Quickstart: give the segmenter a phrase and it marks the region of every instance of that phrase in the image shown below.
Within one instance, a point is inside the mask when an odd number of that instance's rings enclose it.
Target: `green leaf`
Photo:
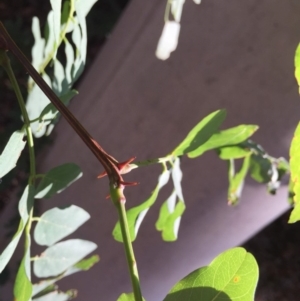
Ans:
[[[299,88],[300,86],[300,44],[298,44],[295,54],[294,62],[295,66],[295,77],[297,81]],[[300,89],[299,92],[300,94]]]
[[[72,205],[68,207],[63,209],[57,208],[53,208],[45,212],[39,219],[34,231],[34,238],[37,244],[42,245],[50,246],[72,233],[77,229],[90,218],[90,215],[83,209],[75,205]]]
[[[24,141],[23,140],[24,136],[24,132],[20,131],[17,131],[12,134],[1,155],[0,156],[0,178],[1,178],[8,173],[15,167],[19,157],[21,153],[25,146],[26,142]]]
[[[86,259],[84,259],[79,262],[74,266],[75,268],[83,271],[87,271],[88,270],[92,267],[98,262],[100,261],[100,259],[98,255],[94,255]]]
[[[52,291],[55,290],[55,285],[53,284],[65,277],[81,271],[86,271],[88,270],[100,260],[99,256],[98,255],[94,255],[86,259],[84,259],[80,261],[73,266],[69,268],[63,273],[56,277],[50,279],[46,279],[38,283],[33,285],[33,291],[32,296],[40,296]]]
[[[270,180],[270,171],[272,167],[272,165],[269,159],[265,157],[258,155],[252,155],[251,160],[250,174],[253,179],[260,183],[268,183]]]
[[[37,277],[45,277],[56,276],[63,272],[81,260],[91,252],[96,249],[97,245],[94,243],[89,241],[77,239],[71,239],[66,241],[60,242],[46,249],[40,256],[35,259],[34,264],[34,272]]]
[[[224,120],[226,116],[226,110],[219,110],[212,113],[207,116],[202,120],[192,129],[184,140],[176,147],[172,153],[174,156],[178,156],[194,151],[207,141],[213,134],[217,132],[220,126]]]
[[[129,228],[130,233],[131,241],[135,241],[140,226],[143,220],[149,209],[155,202],[158,196],[160,189],[168,183],[170,175],[170,170],[164,169],[162,174],[158,177],[158,183],[156,187],[147,200],[141,204],[128,210],[127,212],[127,216]],[[120,242],[123,242],[122,234],[119,221],[118,221],[113,230],[113,235],[114,239]]]
[[[6,248],[5,248],[0,257],[0,273],[1,273],[9,261],[13,254],[20,239],[22,233],[24,229],[29,217],[29,213],[32,207],[33,202],[34,190],[32,186],[28,185],[25,189],[21,198],[19,202],[19,208],[18,206],[20,216],[21,218],[17,232],[16,232],[11,241]]]
[[[117,300],[118,301],[135,301],[134,294],[132,293],[124,293],[122,294],[121,294]],[[145,301],[144,297],[142,300]]]
[[[176,201],[176,194],[174,199],[172,199],[173,194],[171,194],[171,195],[167,200],[161,207],[158,220],[157,220],[156,224],[156,228],[157,230],[162,232],[162,237],[164,241],[174,241],[177,239],[180,222],[181,217],[185,210],[185,204],[181,201],[178,202],[175,206],[174,210],[170,211],[168,204],[175,199]]]
[[[201,155],[206,151],[226,146],[238,144],[244,141],[250,137],[258,129],[258,125],[240,125],[235,127],[225,130],[219,132],[211,136],[211,137],[207,142],[196,149],[188,153],[188,157],[193,158],[197,157]]]
[[[228,204],[230,205],[234,205],[238,202],[241,195],[244,184],[244,181],[250,166],[250,155],[248,155],[248,156],[244,158],[242,166],[239,172],[235,173],[234,166],[234,160],[229,160],[229,180],[228,199]]]
[[[27,301],[31,300],[32,290],[32,284],[30,280],[30,257],[29,252],[30,250],[28,249],[22,261],[17,274],[14,286],[14,300],[21,301]]]
[[[258,266],[253,256],[242,248],[233,248],[221,254],[213,260],[209,266],[198,269],[188,275],[177,283],[171,290],[164,300],[165,301],[229,301],[234,300],[249,301],[253,301],[258,278]]]
[[[300,123],[299,123],[295,131],[294,136],[291,143],[290,152],[290,166],[291,178],[293,189],[294,195],[293,199],[295,207],[294,208],[291,214],[289,221],[289,223],[293,223],[300,220],[300,209],[299,211],[300,203],[300,166],[299,161],[300,163]]]
[[[69,186],[83,175],[78,165],[71,163],[67,163],[62,165],[61,165],[52,169],[45,174],[38,186],[36,192],[35,198],[49,198],[56,193],[59,193]]]
[[[234,159],[238,159],[243,158],[250,154],[251,152],[251,150],[242,148],[243,147],[235,146],[229,146],[227,147],[223,147],[219,149],[218,148],[219,156],[220,158],[224,160]]]

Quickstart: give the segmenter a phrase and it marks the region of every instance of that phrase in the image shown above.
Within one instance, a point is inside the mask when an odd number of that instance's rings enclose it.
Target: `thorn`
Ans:
[[[139,182],[128,182],[120,181],[120,184],[126,186],[135,186],[139,184]]]
[[[103,177],[107,175],[107,172],[105,171],[103,172],[97,176],[98,179]]]

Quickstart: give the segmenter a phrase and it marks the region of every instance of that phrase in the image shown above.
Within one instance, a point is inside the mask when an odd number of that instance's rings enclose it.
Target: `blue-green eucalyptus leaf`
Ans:
[[[63,278],[78,272],[82,271],[86,271],[88,270],[96,264],[100,259],[98,255],[92,255],[91,257],[82,260],[77,263],[58,276],[50,279],[45,279],[40,282],[33,285],[33,289],[32,296],[40,295],[40,293],[45,291],[49,286],[50,290],[54,283],[55,283]]]
[[[48,58],[49,57],[53,58],[55,55],[57,50],[57,46],[58,46],[55,41],[55,35],[53,30],[49,30],[49,34],[47,39],[45,48],[44,53],[44,58]],[[51,10],[48,15],[47,18],[47,22],[48,28],[54,28],[54,14],[53,10]]]
[[[72,46],[68,40],[66,38],[64,42],[65,48],[66,64],[65,69],[65,73],[67,82],[71,85],[72,81],[72,71],[73,63],[75,58],[74,55],[74,51]]]
[[[216,133],[210,137],[210,139],[196,149],[188,152],[188,157],[193,158],[197,157],[201,155],[206,151],[226,146],[238,144],[246,140],[253,135],[256,130],[258,129],[258,125],[240,125],[235,127],[225,130]]]
[[[58,208],[53,208],[45,212],[39,219],[34,231],[34,238],[37,244],[41,245],[50,246],[67,236],[75,231],[90,218],[90,215],[83,209],[75,205],[70,206],[62,209]]]
[[[39,117],[41,113],[44,109],[50,102],[46,95],[43,92],[39,87],[39,86],[35,84],[32,88],[27,98],[26,107],[28,114],[30,120],[33,120]],[[38,122],[40,121],[32,122],[31,124],[31,128],[34,135],[34,136],[38,138],[43,136],[45,134],[46,130],[46,125],[48,125],[51,121],[50,119],[49,121],[45,121],[42,123]],[[49,87],[53,87],[51,85],[51,81],[49,77],[45,72],[42,76],[45,81],[48,85]]]
[[[53,22],[52,27],[50,27],[53,32],[54,38],[54,49],[58,50],[57,49],[57,48],[59,44],[60,36],[61,18],[61,5],[62,0],[50,0],[51,8],[52,6],[53,16]],[[56,50],[54,54],[53,56],[54,60],[56,58]]]
[[[89,241],[78,239],[71,239],[66,241],[60,242],[46,249],[39,257],[35,258],[33,268],[34,266],[34,272],[36,276],[42,278],[47,277],[51,277],[56,276],[64,272],[69,268],[81,260],[91,252],[96,249],[97,245],[94,243]]]
[[[32,64],[34,68],[38,70],[43,61],[44,57],[45,40],[41,35],[39,19],[37,17],[33,17],[32,22],[32,31],[34,39],[34,44],[31,51],[32,59]],[[34,81],[30,78],[29,77],[29,82],[33,82]]]
[[[17,131],[12,134],[1,155],[0,156],[0,178],[1,178],[11,171],[16,165],[21,153],[25,146],[26,142],[24,141],[23,140],[24,136],[24,132],[22,131]]]
[[[174,286],[164,300],[165,301],[231,301],[235,300],[246,301],[253,301],[258,278],[258,266],[255,259],[252,255],[242,248],[234,248],[224,252],[217,257],[207,266],[196,270],[185,277]]]
[[[61,165],[52,169],[44,175],[37,188],[35,198],[49,198],[53,195],[62,191],[82,176],[82,173],[79,166],[73,163],[67,163],[62,165]]]
[[[164,169],[162,174],[158,177],[158,183],[156,187],[152,192],[148,199],[144,202],[137,206],[128,210],[127,213],[127,217],[129,228],[130,233],[131,241],[135,241],[140,226],[143,220],[149,209],[155,202],[158,196],[160,189],[168,183],[170,176],[170,170]],[[123,242],[122,234],[119,221],[118,221],[114,228],[113,232],[113,236],[118,242]]]
[[[202,120],[192,129],[184,140],[176,147],[172,153],[175,156],[179,156],[184,154],[189,153],[197,149],[209,139],[213,134],[217,132],[220,126],[224,120],[226,116],[226,110],[219,110],[212,113],[207,116]]]
[[[29,185],[25,187],[25,189],[19,202],[18,208],[21,219],[19,225],[18,229],[17,231],[8,245],[4,250],[0,256],[0,273],[1,273],[11,258],[13,254],[20,239],[22,233],[24,229],[29,217],[29,213],[32,207],[33,203],[34,190],[33,186]]]

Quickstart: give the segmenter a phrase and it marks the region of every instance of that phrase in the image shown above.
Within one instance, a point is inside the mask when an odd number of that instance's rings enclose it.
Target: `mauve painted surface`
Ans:
[[[289,143],[300,115],[296,83],[293,77],[293,55],[299,40],[300,24],[300,6],[297,1],[264,0],[260,1],[218,0],[204,0],[200,7],[188,0],[184,7],[179,47],[169,60],[163,62],[156,59],[154,53],[162,29],[165,1],[132,0],[108,41],[79,87],[80,94],[69,107],[105,149],[121,161],[136,155],[139,160],[161,156],[172,150],[198,121],[213,110],[225,108],[229,111],[225,127],[246,123],[261,125],[255,137],[273,156],[287,156]],[[171,187],[164,190],[155,207],[149,213],[141,227],[140,235],[134,245],[139,266],[143,292],[148,301],[161,300],[174,283],[194,269],[208,263],[216,255],[227,248],[239,245],[287,209],[286,188],[282,188],[276,197],[268,196],[263,186],[258,186],[248,179],[240,205],[234,209],[226,205],[227,176],[226,163],[219,160],[214,153],[209,153],[196,160],[182,159],[184,173],[183,188],[187,209],[182,220],[178,241],[173,243],[162,242],[159,234],[153,229],[160,203],[167,197]],[[92,216],[91,220],[78,230],[74,236],[91,240],[97,243],[101,262],[89,272],[70,277],[62,284],[66,288],[79,288],[79,301],[116,300],[119,294],[131,290],[127,274],[127,268],[121,244],[114,241],[111,232],[116,221],[116,213],[111,203],[104,199],[108,192],[107,179],[97,180],[96,176],[103,170],[94,157],[65,122],[61,121],[57,127],[55,143],[39,164],[42,171],[65,162],[75,162],[83,168],[84,176],[80,181],[52,200],[44,201],[43,210],[58,205],[74,203],[86,209]],[[143,201],[155,186],[160,168],[151,167],[135,171],[126,176],[126,180],[139,180],[140,186],[125,189],[129,207]]]

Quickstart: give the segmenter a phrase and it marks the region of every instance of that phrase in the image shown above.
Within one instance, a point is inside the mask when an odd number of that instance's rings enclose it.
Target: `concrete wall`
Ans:
[[[162,29],[165,1],[132,0],[106,45],[97,58],[79,88],[80,94],[72,104],[71,109],[103,147],[121,161],[135,155],[139,160],[161,156],[172,150],[198,121],[213,110],[225,108],[229,111],[225,127],[245,123],[258,124],[261,128],[254,138],[274,156],[287,156],[289,144],[300,114],[296,83],[293,77],[293,56],[300,37],[300,5],[298,1],[258,0],[204,0],[200,7],[187,0],[183,11],[182,26],[178,50],[165,63],[156,59],[154,53]],[[178,241],[174,243],[164,243],[154,228],[160,204],[151,209],[140,231],[140,235],[134,245],[140,270],[143,293],[148,301],[161,300],[173,284],[192,270],[208,263],[216,255],[227,248],[239,245],[287,209],[286,189],[282,188],[276,197],[268,196],[264,187],[255,185],[251,180],[247,181],[241,204],[235,208],[228,207],[226,199],[227,179],[226,164],[218,159],[214,153],[209,153],[196,160],[183,159],[184,176],[183,185],[187,208],[183,218]],[[113,205],[104,198],[108,192],[107,179],[96,180],[102,168],[84,145],[74,134],[66,122],[62,120],[57,127],[54,145],[43,158],[40,169],[45,170],[65,162],[75,162],[83,168],[84,176],[78,183],[59,195],[53,200],[43,202],[43,210],[58,205],[74,203],[86,209],[92,216],[91,220],[76,232],[75,236],[95,241],[99,246],[98,251],[102,261],[89,272],[70,277],[63,284],[64,288],[74,287],[79,288],[79,301],[115,300],[122,291],[131,291],[122,245],[113,240],[111,233],[117,218]],[[141,183],[138,187],[126,188],[128,207],[134,206],[146,198],[154,187],[161,168],[156,166],[138,170],[126,176],[126,180],[137,180]],[[158,202],[163,202],[172,187],[167,187]]]

